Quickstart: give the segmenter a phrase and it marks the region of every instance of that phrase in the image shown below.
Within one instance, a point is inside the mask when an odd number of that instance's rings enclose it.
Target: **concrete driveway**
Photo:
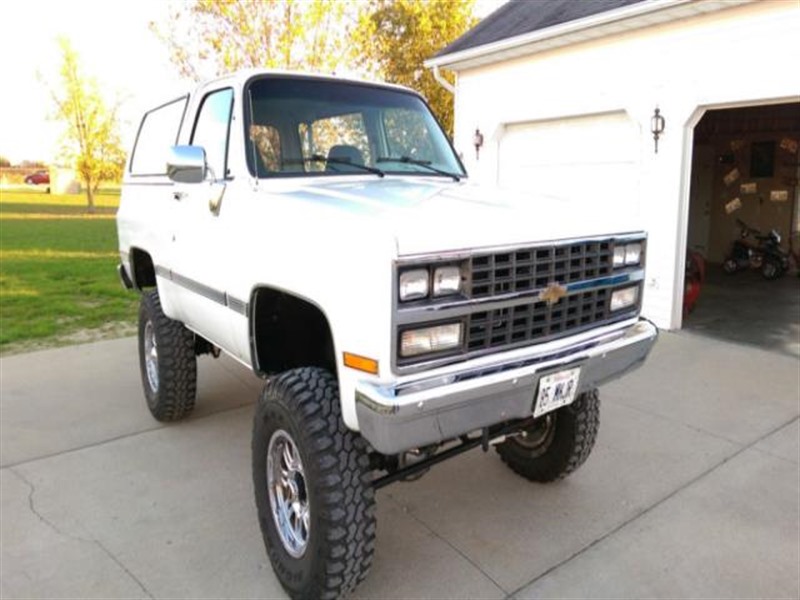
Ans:
[[[744,597],[798,598],[800,594],[800,362],[794,357],[686,334],[663,334],[647,366],[603,389],[600,440],[590,460],[568,480],[552,485],[531,484],[517,477],[493,453],[471,452],[438,467],[417,483],[396,484],[378,492],[378,547],[373,571],[356,596],[366,598],[407,598]],[[256,522],[249,469],[251,412],[261,382],[230,360],[201,358],[198,406],[194,417],[183,423],[165,427],[149,418],[141,392],[133,338],[1,358],[2,400],[0,407],[2,512],[0,593],[3,598],[56,597],[108,598],[285,597],[268,564]]]

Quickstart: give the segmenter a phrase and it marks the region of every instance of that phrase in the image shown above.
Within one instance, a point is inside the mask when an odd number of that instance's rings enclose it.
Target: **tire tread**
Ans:
[[[564,478],[579,468],[588,458],[594,446],[599,428],[599,396],[597,388],[584,393],[571,404],[558,410],[562,414],[557,415],[556,427],[562,427],[562,431],[555,432],[557,437],[545,455],[534,458],[527,457],[514,440],[508,440],[497,446],[497,451],[503,462],[517,474],[529,480],[543,483],[556,481]]]
[[[305,448],[312,463],[305,468],[317,474],[316,480],[307,484],[317,490],[323,504],[316,509],[324,524],[324,537],[319,546],[320,567],[312,575],[312,579],[304,589],[295,589],[285,586],[293,598],[310,598],[333,599],[351,592],[366,576],[372,564],[375,548],[376,531],[374,491],[370,483],[370,473],[366,442],[357,434],[347,429],[342,419],[338,391],[338,384],[334,376],[324,369],[305,367],[288,371],[269,380],[262,393],[255,420],[266,418],[269,404],[275,402],[299,420]],[[271,515],[259,514],[263,531]],[[256,453],[256,433],[255,428],[253,446]]]
[[[194,334],[181,323],[166,316],[162,309],[158,292],[154,290],[143,294],[140,311],[140,338],[145,322],[149,319],[153,324],[158,345],[159,379],[159,388],[154,398],[149,387],[143,357],[140,365],[144,387],[148,396],[148,406],[155,419],[166,422],[177,421],[185,418],[193,411],[196,396],[197,374]]]

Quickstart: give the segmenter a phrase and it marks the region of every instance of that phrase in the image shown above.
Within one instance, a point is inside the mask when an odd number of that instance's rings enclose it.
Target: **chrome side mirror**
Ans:
[[[181,145],[170,147],[169,154],[167,160],[167,174],[170,180],[177,183],[200,183],[205,180],[207,171],[206,156],[205,150],[201,146]]]

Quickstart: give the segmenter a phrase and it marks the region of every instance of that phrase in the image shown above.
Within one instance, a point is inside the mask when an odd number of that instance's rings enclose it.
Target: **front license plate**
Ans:
[[[576,396],[581,368],[574,368],[544,376],[540,378],[538,392],[534,409],[533,417],[536,418],[572,403]]]

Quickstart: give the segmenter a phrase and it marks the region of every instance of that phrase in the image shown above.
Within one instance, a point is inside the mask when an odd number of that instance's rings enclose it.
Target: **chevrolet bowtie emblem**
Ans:
[[[554,305],[567,295],[567,288],[555,282],[551,282],[545,289],[541,291],[537,297],[539,301],[544,301],[550,306]]]

